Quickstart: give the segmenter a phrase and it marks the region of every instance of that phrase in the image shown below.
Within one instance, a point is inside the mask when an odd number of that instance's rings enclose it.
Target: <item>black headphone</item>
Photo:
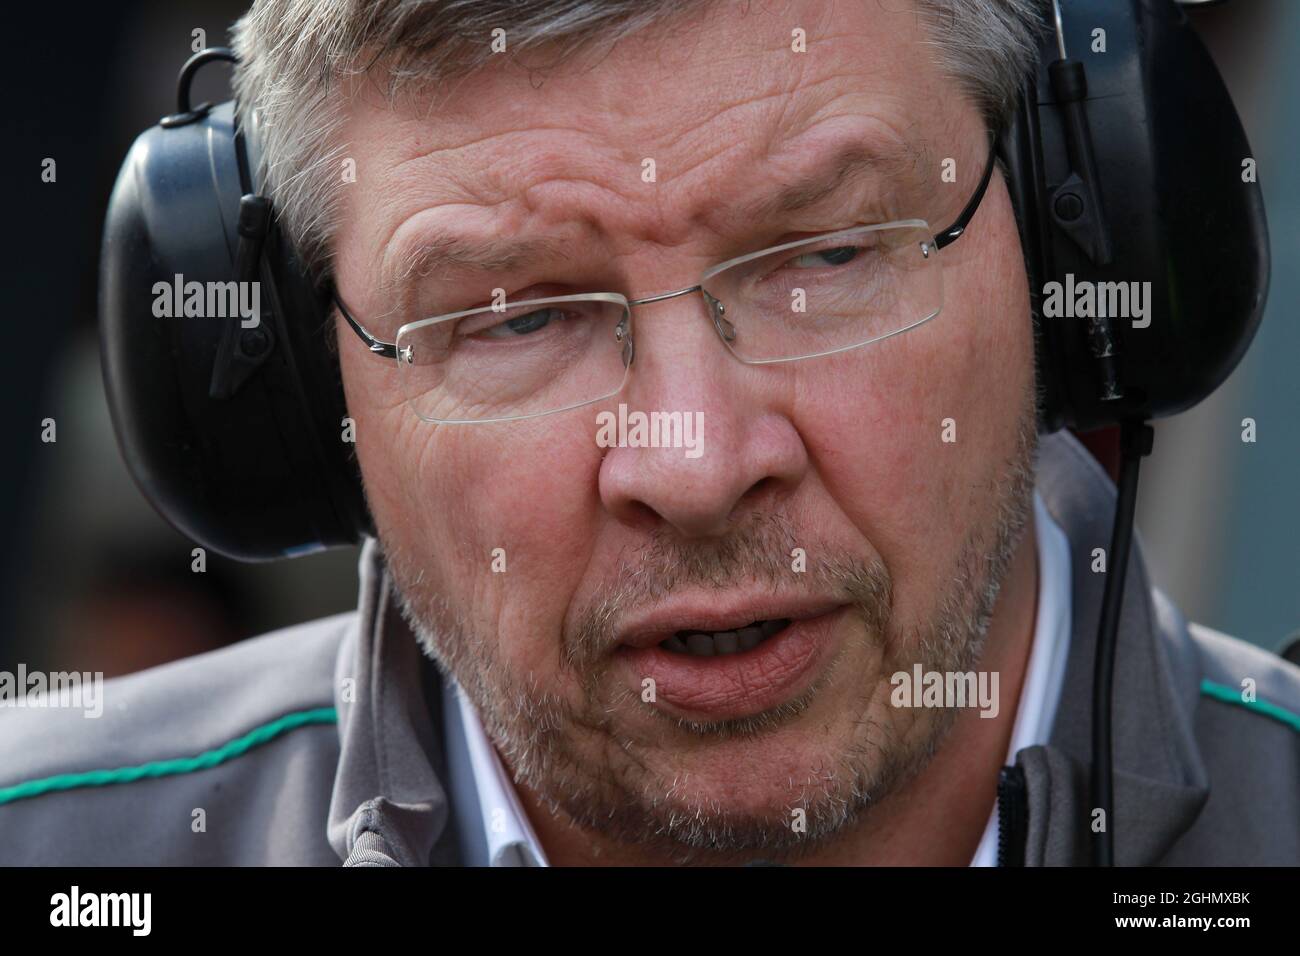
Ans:
[[[333,333],[326,299],[276,225],[268,200],[257,193],[257,129],[239,129],[232,102],[189,107],[189,88],[195,72],[209,61],[235,58],[224,48],[198,52],[183,66],[178,85],[179,109],[139,136],[126,158],[109,202],[100,267],[101,352],[106,390],[122,454],[146,497],[167,520],[193,540],[224,555],[246,561],[269,560],[356,542],[372,529],[352,445],[342,440],[346,413],[340,373],[329,345]],[[172,284],[178,274],[187,282],[260,281],[260,320],[253,329],[236,320],[182,320],[154,317],[155,284]]]
[[[1150,420],[1186,410],[1212,393],[1242,358],[1260,322],[1268,284],[1269,250],[1261,190],[1246,169],[1254,161],[1238,116],[1210,56],[1174,0],[1070,0],[1068,23],[1053,0],[1054,28],[1043,37],[1037,70],[1026,81],[1014,116],[997,145],[1017,219],[1032,299],[1041,432],[1121,425],[1124,460],[1098,641],[1093,714],[1093,802],[1111,818],[1110,686],[1140,458],[1151,450]],[[266,560],[354,542],[373,532],[351,443],[342,440],[346,411],[333,341],[329,291],[311,276],[280,232],[259,180],[259,127],[239,128],[232,102],[190,108],[189,89],[195,72],[210,60],[234,60],[229,50],[199,52],[182,67],[178,84],[178,111],[140,135],[125,161],[110,201],[101,258],[101,341],[106,388],[122,453],[147,498],[179,530],[206,547],[241,560]],[[261,281],[261,323],[253,329],[234,321],[178,321],[154,316],[155,286],[180,276],[202,282]],[[1149,325],[1138,329],[1122,317],[1048,318],[1041,313],[1045,283],[1068,281],[1080,284],[1150,282]],[[1110,831],[1094,842],[1094,861],[1112,861]]]
[[[1171,0],[1074,1],[1063,30],[1045,36],[1037,74],[1027,79],[1015,117],[1000,137],[999,151],[1019,225],[1032,298],[1040,399],[1040,430],[1090,429],[1130,419],[1147,420],[1183,411],[1209,395],[1240,361],[1260,321],[1268,281],[1269,253],[1261,190],[1242,173],[1251,151],[1224,83],[1183,13]],[[258,128],[239,129],[232,104],[189,106],[189,83],[204,63],[234,57],[226,50],[207,50],[193,56],[180,72],[178,111],[139,136],[124,163],[109,204],[101,264],[101,339],[106,387],[123,456],[149,501],[184,534],[219,553],[245,560],[271,559],[354,542],[372,529],[351,444],[342,440],[345,410],[327,298],[282,235],[258,181]],[[1133,330],[1125,321],[1042,319],[1038,302],[1045,282],[1071,274],[1077,282],[1151,281],[1150,327]],[[153,315],[154,286],[180,275],[187,281],[261,280],[261,325],[250,330],[233,321],[178,321]],[[1104,30],[1105,52],[1095,52],[1097,30]]]

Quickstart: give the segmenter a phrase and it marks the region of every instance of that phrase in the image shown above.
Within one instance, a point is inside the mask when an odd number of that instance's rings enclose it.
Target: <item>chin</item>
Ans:
[[[851,781],[861,776],[863,768],[853,766],[849,756],[854,749],[851,740],[829,738],[825,723],[806,713],[788,723],[755,736],[697,737],[674,730],[674,742],[657,751],[644,762],[658,782],[642,789],[652,802],[654,797],[682,812],[724,807],[737,815],[772,820],[788,825],[794,810],[825,799],[844,799],[836,790],[851,789]]]

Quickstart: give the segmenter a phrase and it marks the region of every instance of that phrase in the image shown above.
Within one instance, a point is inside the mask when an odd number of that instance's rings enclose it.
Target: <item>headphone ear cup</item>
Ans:
[[[1086,71],[1085,125],[1095,167],[1100,209],[1072,210],[1073,224],[1062,219],[1052,197],[1079,169],[1079,150],[1048,70],[1060,58],[1053,32],[1042,36],[1037,75],[1027,85],[1001,146],[1031,285],[1041,401],[1041,427],[1050,431],[1067,424],[1083,432],[1133,419],[1149,420],[1182,412],[1211,394],[1241,360],[1261,321],[1269,277],[1269,249],[1262,196],[1257,183],[1244,181],[1241,164],[1252,154],[1230,96],[1213,62],[1185,16],[1171,0],[1076,0],[1066,8],[1065,49]],[[1076,240],[1078,223],[1095,214],[1103,221],[1111,255],[1099,256]],[[1107,302],[1144,300],[1144,313],[1107,307],[1106,328],[1100,335],[1091,322],[1113,290],[1123,291]],[[1094,293],[1089,315],[1076,308],[1070,289]]]
[[[138,486],[163,517],[202,546],[239,560],[265,560],[355,542],[370,527],[350,446],[342,440],[342,395],[324,337],[327,313],[308,279],[272,228],[246,282],[239,273],[241,199],[244,193],[232,103],[225,103],[179,124],[152,127],[139,137],[126,158],[110,200],[102,247],[100,279],[101,348],[105,386],[121,451]],[[242,315],[230,315],[230,291],[260,305],[255,325]]]
[[[1245,176],[1245,167],[1255,155],[1228,90],[1212,58],[1183,10],[1168,0],[1134,4],[1147,82],[1145,100],[1148,136],[1138,141],[1151,150],[1154,185],[1145,205],[1162,241],[1161,256],[1149,265],[1149,275],[1168,311],[1150,316],[1150,328],[1130,331],[1126,345],[1133,374],[1147,384],[1148,394],[1134,394],[1134,403],[1158,418],[1191,408],[1216,390],[1239,364],[1262,322],[1270,278],[1271,255],[1262,189],[1254,175]]]
[[[313,486],[318,489],[310,526],[317,528],[317,547],[358,543],[363,537],[376,535],[365,496],[353,439],[355,430],[350,421],[335,343],[335,323],[328,289],[315,282],[277,226],[272,226],[263,257],[263,271],[277,307],[272,316],[284,341],[285,379],[297,387],[297,412],[312,425],[302,436],[308,440],[307,470],[295,479],[296,490]]]

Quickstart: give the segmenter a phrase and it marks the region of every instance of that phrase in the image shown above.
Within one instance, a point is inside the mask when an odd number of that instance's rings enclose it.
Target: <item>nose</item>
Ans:
[[[793,492],[808,469],[808,453],[788,412],[787,400],[793,397],[789,365],[749,366],[735,359],[719,339],[698,296],[657,306],[637,324],[635,371],[620,399],[627,411],[614,410],[619,417],[619,442],[604,453],[598,481],[603,508],[627,525],[668,525],[684,538],[721,537],[745,512],[773,506]],[[687,439],[697,425],[698,452],[655,439],[675,430],[678,420]]]

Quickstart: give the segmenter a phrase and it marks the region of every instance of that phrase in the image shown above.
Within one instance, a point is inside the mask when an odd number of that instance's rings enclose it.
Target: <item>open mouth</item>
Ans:
[[[840,625],[849,607],[828,602],[824,605],[758,598],[747,602],[751,609],[727,608],[707,599],[662,606],[655,613],[628,622],[616,657],[628,688],[640,698],[648,680],[653,681],[655,705],[676,716],[719,720],[750,716],[772,708],[809,689],[843,642]]]
[[[727,656],[751,650],[786,628],[791,623],[790,619],[757,620],[744,627],[731,630],[709,632],[697,630],[680,630],[660,643],[659,647],[670,652],[695,657]]]

